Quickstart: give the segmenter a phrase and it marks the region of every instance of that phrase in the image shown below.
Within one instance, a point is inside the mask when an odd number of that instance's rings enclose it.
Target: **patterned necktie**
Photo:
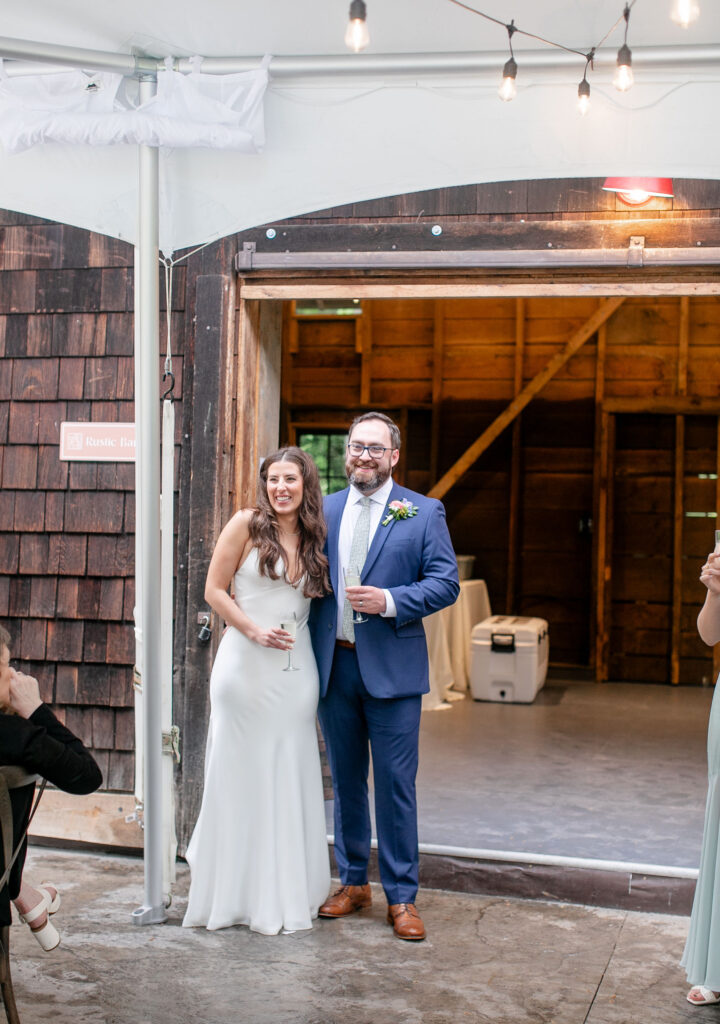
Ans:
[[[361,510],[355,525],[347,567],[348,570],[353,569],[361,573],[367,555],[370,525],[371,498],[363,496],[360,500]],[[343,634],[348,641],[354,642],[355,638],[353,620],[353,610],[348,600],[345,599],[343,610]]]

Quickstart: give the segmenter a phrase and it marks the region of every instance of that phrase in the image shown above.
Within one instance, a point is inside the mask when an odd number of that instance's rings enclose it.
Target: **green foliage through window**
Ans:
[[[347,433],[332,433],[328,432],[320,433],[299,432],[297,436],[297,445],[311,455],[317,464],[322,490],[324,495],[340,490],[347,485],[345,470],[345,449],[347,437]]]

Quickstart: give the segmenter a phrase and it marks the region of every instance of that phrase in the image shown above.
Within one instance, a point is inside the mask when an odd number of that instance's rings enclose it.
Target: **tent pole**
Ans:
[[[271,79],[289,79],[309,77],[399,75],[477,74],[486,71],[495,77],[498,67],[498,51],[425,53],[288,55],[274,56],[269,68]],[[0,56],[8,61],[4,70],[11,76],[23,73],[22,62],[30,61],[63,67],[81,67],[88,71],[109,71],[132,77],[139,73],[153,73],[163,68],[164,58],[124,54],[0,36]],[[720,59],[720,46],[711,43],[690,45],[632,46],[633,66],[663,70],[696,69],[706,66],[712,73]],[[553,50],[517,50],[516,55],[524,70],[546,71],[578,70],[578,54]],[[227,56],[204,57],[202,73],[229,74],[257,69],[262,56]],[[616,49],[609,45],[595,56],[596,68],[610,68],[616,64]],[[189,57],[179,57],[174,60],[176,69],[188,73],[192,68]]]
[[[136,579],[141,593],[140,610],[142,628],[144,727],[144,862],[145,904],[132,912],[132,922],[142,925],[164,922],[167,918],[163,902],[162,707],[160,642],[161,570],[159,382],[159,272],[158,267],[159,223],[159,152],[156,147],[139,146],[138,242],[136,246],[135,341],[136,379],[140,385],[135,397],[136,438],[142,454],[136,463],[136,498],[139,508],[141,566]],[[146,103],[155,93],[157,85],[154,76],[142,76],[140,83],[140,100]]]

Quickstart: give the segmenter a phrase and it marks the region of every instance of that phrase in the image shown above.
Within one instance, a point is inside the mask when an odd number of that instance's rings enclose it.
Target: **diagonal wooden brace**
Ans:
[[[561,352],[557,353],[539,373],[534,377],[508,406],[460,457],[428,493],[429,497],[442,498],[488,447],[544,387],[559,370],[610,317],[625,300],[623,296],[605,299],[596,311],[575,333]]]

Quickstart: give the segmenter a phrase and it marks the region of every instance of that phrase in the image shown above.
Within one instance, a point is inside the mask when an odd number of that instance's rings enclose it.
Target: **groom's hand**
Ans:
[[[350,587],[346,588],[346,594],[351,607],[356,611],[366,614],[382,614],[386,609],[386,597],[383,590],[376,587],[362,585],[355,587]]]

